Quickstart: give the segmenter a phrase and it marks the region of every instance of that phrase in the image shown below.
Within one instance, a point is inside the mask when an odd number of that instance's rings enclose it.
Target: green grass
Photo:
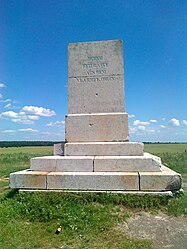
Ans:
[[[146,152],[153,153],[153,154],[168,153],[182,153],[186,152],[187,154],[187,144],[145,144],[144,147]]]
[[[35,154],[33,153],[39,154],[40,154],[40,153],[44,155],[45,154],[52,154],[53,152],[53,147],[49,146],[35,146],[31,147],[14,147],[4,148],[0,148],[0,155],[2,154],[6,154],[23,153],[28,153]]]
[[[1,231],[0,248],[61,248],[61,246],[65,245],[69,248],[151,248],[152,243],[148,241],[132,240],[128,239],[119,228],[118,224],[123,223],[130,214],[131,211],[127,209],[128,205],[135,205],[134,201],[130,198],[122,196],[117,196],[102,194],[82,194],[58,193],[26,193],[18,194],[13,190],[1,199],[0,208],[0,217]],[[62,227],[62,232],[59,236],[55,235],[55,229],[60,226]],[[126,202],[127,207],[124,206]],[[25,245],[27,242],[27,247]]]
[[[48,155],[52,155],[53,151],[52,153],[53,148],[49,146],[41,147],[43,146],[39,147],[38,146],[36,147],[28,147],[4,148],[0,148],[0,176],[8,177],[11,172],[13,172],[24,169],[29,168],[29,163],[30,159],[34,157]]]
[[[160,210],[169,215],[179,216],[180,215],[186,215],[187,199],[187,194],[182,195],[172,198],[164,196],[163,197],[143,196],[121,195],[86,193],[82,194],[64,193],[24,193],[18,194],[17,191],[8,189],[8,179],[9,173],[29,167],[29,159],[32,157],[52,154],[52,147],[25,147],[21,148],[14,148],[0,149],[0,248],[5,249],[30,249],[39,248],[43,249],[64,248],[81,248],[96,249],[104,248],[149,249],[153,248],[152,242],[144,240],[134,240],[127,238],[120,228],[119,224],[123,224],[125,220],[136,212],[145,211],[156,212]],[[180,145],[174,149],[173,145],[160,145],[153,152],[153,145],[146,145],[146,151],[159,155],[165,164],[172,168],[180,173],[186,174],[187,164],[187,154],[184,150],[184,145]],[[62,232],[58,235],[55,234],[55,229],[60,226],[62,227]],[[185,175],[183,179],[187,179]]]

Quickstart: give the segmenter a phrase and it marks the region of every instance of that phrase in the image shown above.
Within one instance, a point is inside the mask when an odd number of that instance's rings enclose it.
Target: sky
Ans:
[[[0,0],[0,7],[0,140],[41,140],[64,141],[64,117],[68,111],[68,58],[67,49],[68,43],[92,41],[113,40],[123,40],[125,72],[125,93],[126,111],[129,115],[129,123],[130,141],[163,142],[187,142],[187,136],[187,1],[178,0],[41,0]]]

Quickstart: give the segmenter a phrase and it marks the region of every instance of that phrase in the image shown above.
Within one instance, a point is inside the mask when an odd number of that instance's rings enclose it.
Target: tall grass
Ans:
[[[7,177],[8,177],[10,173],[15,171],[22,170],[28,168],[29,168],[29,162],[31,158],[39,156],[43,156],[44,154],[45,153],[31,153],[27,152],[27,153],[20,152],[18,153],[10,153],[0,154],[0,176]],[[51,153],[49,152],[47,154],[46,152],[45,155],[50,155]]]

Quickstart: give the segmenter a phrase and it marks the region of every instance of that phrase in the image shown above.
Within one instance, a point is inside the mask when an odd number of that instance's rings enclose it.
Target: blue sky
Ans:
[[[129,0],[30,0],[1,0],[0,9],[0,28],[1,32],[0,41],[0,140],[64,140],[64,117],[67,113],[67,84],[68,80],[67,67],[67,49],[68,43],[77,42],[122,39],[124,44],[125,81],[126,110],[129,116],[130,141],[156,141],[183,142],[187,140],[187,1],[180,0],[145,0]]]

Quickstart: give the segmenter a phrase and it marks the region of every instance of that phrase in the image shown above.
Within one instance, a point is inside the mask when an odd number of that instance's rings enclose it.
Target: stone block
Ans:
[[[123,60],[122,41],[118,40],[111,41],[87,42],[69,44],[68,49],[68,114],[85,113],[101,113],[120,112],[124,112],[124,71]]]
[[[56,156],[60,156],[64,155],[64,144],[62,143],[56,143],[58,144],[54,144],[53,149],[53,155]]]
[[[31,161],[31,170],[42,171],[57,171],[61,172],[63,171],[67,172],[78,171],[92,172],[93,170],[93,157],[73,156],[46,156],[44,157],[40,157],[32,158]]]
[[[65,122],[65,137],[67,142],[123,142],[128,141],[128,117],[127,113],[112,113],[108,114],[104,113],[102,114],[91,114],[69,115],[67,116]]]
[[[140,190],[143,191],[173,191],[180,190],[181,186],[181,175],[162,165],[161,170],[163,171],[159,172],[141,172],[139,173],[140,177]]]
[[[168,196],[173,197],[176,193],[178,194],[183,193],[183,190],[181,189],[178,191],[138,191],[140,190],[130,191],[131,190],[123,191],[120,190],[116,191],[112,191],[102,190],[98,191],[86,190],[69,190],[51,189],[44,189],[46,190],[40,189],[42,190],[38,189],[19,189],[19,192],[57,192],[76,193],[106,193],[113,194],[134,195],[142,196],[146,195],[157,196]]]
[[[96,156],[94,159],[94,171],[97,172],[103,171],[108,172],[142,172],[140,171],[147,172],[145,171],[152,172],[157,172],[161,171],[161,160],[158,158],[148,153],[144,153],[144,155],[142,156]]]
[[[69,91],[68,112],[69,114],[84,113],[101,113],[124,112],[124,104],[123,91],[124,93],[123,84],[123,76],[114,75],[112,76],[103,76],[91,77],[69,78]],[[116,85],[120,88],[115,87]],[[84,95],[81,94],[84,92]]]
[[[88,143],[66,143],[64,148],[64,152],[65,156],[141,156],[143,155],[144,145],[143,143],[129,142],[92,142]]]
[[[48,172],[41,172],[26,170],[22,170],[24,171],[21,171],[13,173],[10,174],[10,188],[17,189],[21,189],[19,188],[26,189],[46,189],[46,179]]]
[[[134,173],[112,172],[52,172],[48,174],[47,179],[47,187],[50,191],[50,189],[73,190],[90,190],[94,191],[107,190],[107,191],[114,190],[118,191],[119,190],[139,190],[139,178],[138,173]]]

